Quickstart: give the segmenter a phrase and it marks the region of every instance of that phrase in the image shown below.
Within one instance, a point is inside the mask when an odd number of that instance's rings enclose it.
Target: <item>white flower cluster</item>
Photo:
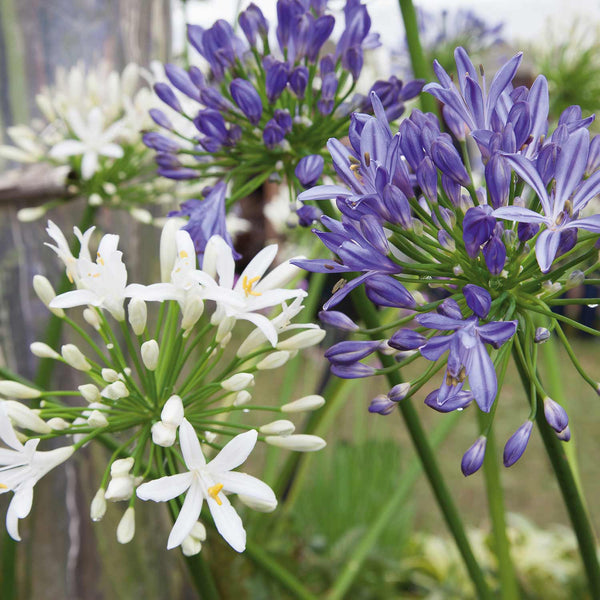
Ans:
[[[235,416],[257,409],[284,416],[317,409],[325,403],[321,396],[307,396],[280,406],[254,406],[251,389],[259,372],[281,367],[300,350],[320,342],[325,332],[314,324],[290,323],[302,308],[303,290],[286,288],[300,271],[285,261],[265,275],[277,252],[276,245],[261,250],[235,282],[233,252],[221,237],[213,236],[206,247],[202,268],[198,270],[192,240],[176,221],[168,221],[161,240],[161,270],[164,281],[149,285],[127,284],[127,271],[118,247],[118,235],[103,235],[93,261],[89,245],[94,229],[74,232],[80,243],[79,255],[74,257],[61,230],[50,221],[47,231],[56,244],[50,246],[62,261],[76,289],[56,296],[49,281],[38,274],[33,283],[40,299],[80,336],[87,349],[71,343],[63,345],[59,352],[38,341],[30,346],[33,354],[65,363],[90,378],[76,391],[46,392],[15,381],[0,382],[0,396],[11,399],[0,404],[0,438],[9,448],[0,450],[0,493],[14,491],[7,517],[8,533],[18,540],[17,520],[29,514],[34,484],[47,472],[93,440],[107,444],[113,453],[91,506],[91,518],[96,521],[103,517],[108,501],[128,503],[117,530],[117,539],[124,544],[135,536],[135,499],[165,501],[185,496],[168,542],[168,548],[180,546],[186,555],[198,552],[207,533],[198,520],[205,499],[218,531],[236,551],[245,549],[245,530],[226,494],[237,494],[241,502],[254,509],[270,512],[278,504],[273,491],[256,477],[233,471],[246,460],[258,440],[295,451],[315,451],[326,445],[318,436],[294,434],[295,426],[289,419],[275,419],[258,427],[241,424]],[[41,440],[66,436],[70,441],[68,446],[45,452],[36,451]],[[83,317],[92,329],[90,334],[64,313],[64,309],[84,305]],[[156,329],[149,326],[147,302],[161,302]],[[255,326],[242,342],[233,330],[240,319]],[[237,351],[225,361],[222,354],[237,339]],[[78,407],[64,400],[78,397],[86,402]],[[37,401],[36,409],[18,401]],[[204,455],[219,451],[209,462]],[[265,310],[275,310],[275,316],[267,316]]]

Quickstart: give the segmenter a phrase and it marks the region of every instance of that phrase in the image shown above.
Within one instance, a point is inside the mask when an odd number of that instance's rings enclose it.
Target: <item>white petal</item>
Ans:
[[[203,495],[198,481],[193,481],[189,489],[182,507],[169,536],[167,544],[167,549],[171,549],[180,545],[193,529],[200,515],[203,499]]]
[[[108,143],[99,148],[98,153],[101,155],[112,158],[118,159],[123,157],[124,153],[123,149],[120,145],[112,143]]]
[[[262,315],[249,312],[244,313],[234,313],[234,316],[238,319],[250,321],[260,329],[268,341],[274,346],[277,344],[277,331],[269,319]]]
[[[75,290],[64,293],[58,296],[51,301],[49,305],[52,308],[67,308],[90,304],[97,307],[101,302],[101,299],[93,292],[89,290],[85,290]]]
[[[193,427],[185,417],[180,426],[179,432],[180,440],[180,445],[185,462],[190,470],[200,468],[206,465],[206,461],[202,452],[199,440]]]
[[[242,291],[244,277],[250,280],[256,277],[262,277],[275,258],[279,247],[275,244],[272,244],[261,250],[249,263],[241,274],[234,289]]]
[[[220,495],[221,504],[220,505],[211,497],[207,498],[208,505],[216,527],[218,531],[227,542],[238,552],[244,552],[246,544],[246,534],[241,519],[235,510],[231,505],[227,497],[223,495]]]
[[[7,510],[6,523],[7,532],[9,533],[10,537],[17,541],[21,540],[18,531],[18,520],[26,517],[29,513],[31,509],[33,498],[33,485],[21,489],[14,495]]]
[[[49,156],[52,158],[61,159],[82,154],[86,151],[87,146],[82,142],[78,140],[65,140],[58,143],[49,151]]]
[[[296,266],[291,264],[290,261],[285,261],[274,269],[260,281],[257,284],[254,288],[255,293],[261,293],[267,290],[278,289],[286,286],[298,275],[304,271]],[[300,259],[305,257],[294,257]]]
[[[177,497],[185,492],[191,485],[193,478],[193,474],[189,472],[167,476],[139,485],[136,491],[136,495],[143,500],[152,500],[156,502],[163,502]]]
[[[81,166],[81,174],[83,179],[86,180],[91,179],[94,174],[98,169],[98,154],[94,151],[88,151],[83,155]]]
[[[234,469],[244,463],[256,444],[258,434],[256,430],[250,430],[242,434],[236,436],[229,442],[224,447],[208,465],[208,469],[213,473],[220,473]]]
[[[18,439],[8,416],[3,406],[0,403],[0,439],[7,445],[16,450],[21,450],[25,447]]]
[[[179,300],[181,295],[178,289],[172,283],[157,283],[146,286],[139,284],[130,284],[125,289],[125,297],[138,298],[147,301]]]
[[[259,479],[248,474],[237,472],[227,472],[218,475],[218,481],[223,484],[225,491],[232,493],[245,495],[271,504],[277,502],[276,497],[272,489],[265,483]]]

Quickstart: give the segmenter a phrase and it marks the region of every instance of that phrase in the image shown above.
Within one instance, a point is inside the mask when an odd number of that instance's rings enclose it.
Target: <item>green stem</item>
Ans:
[[[409,398],[399,402],[399,409],[409,432],[412,442],[419,457],[439,507],[458,548],[479,598],[488,600],[492,596],[481,569],[474,556],[461,519],[457,509],[437,463],[435,456],[421,423],[417,412]],[[363,289],[359,288],[353,292],[354,296],[353,301],[366,326],[371,329],[380,326],[377,311],[368,299]],[[386,373],[386,378],[391,386],[402,383],[402,379],[397,371]],[[383,367],[388,367],[394,364],[393,356],[379,355]]]
[[[325,596],[326,600],[343,600],[372,548],[375,544],[389,522],[397,513],[399,509],[407,500],[421,472],[421,467],[419,460],[415,457],[399,479],[398,486],[393,494],[381,508],[378,516],[364,536],[354,548],[344,567],[337,577],[333,585]],[[455,426],[459,417],[459,412],[447,416],[431,435],[431,443],[433,447],[438,446]]]
[[[400,9],[406,32],[406,36],[414,77],[425,79],[427,83],[433,79],[432,67],[428,64],[423,51],[419,36],[419,31],[416,13],[412,0],[399,0]],[[437,115],[439,111],[435,100],[431,95],[422,93],[420,97],[420,101],[423,111],[432,112]]]
[[[272,558],[262,547],[247,540],[246,553],[253,562],[267,572],[297,598],[301,600],[317,600],[317,596],[312,593],[303,585],[301,581]]]
[[[547,453],[551,463],[579,544],[580,553],[584,566],[592,598],[600,600],[600,566],[598,562],[595,536],[574,476],[564,450],[562,443],[557,437],[554,431],[545,421],[543,406],[543,399],[536,393],[537,408],[536,421]],[[515,350],[514,358],[526,392],[530,389],[530,374],[526,365],[519,354]]]

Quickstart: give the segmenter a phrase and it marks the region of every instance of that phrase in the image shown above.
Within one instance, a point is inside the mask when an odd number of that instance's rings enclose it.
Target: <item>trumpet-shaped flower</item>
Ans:
[[[0,438],[9,448],[0,448],[0,494],[11,491],[15,493],[9,505],[6,518],[6,526],[8,534],[15,540],[20,541],[18,529],[18,520],[26,517],[31,509],[33,497],[33,489],[38,480],[51,470],[66,460],[72,455],[74,450],[74,446],[67,446],[44,452],[36,450],[40,439],[28,440],[24,446],[18,439],[4,409],[0,404]]]
[[[230,503],[225,493],[240,494],[259,502],[271,504],[276,503],[275,495],[269,486],[256,478],[246,474],[232,471],[246,460],[256,443],[258,434],[254,429],[234,437],[208,464],[201,449],[200,443],[193,427],[187,419],[183,419],[179,430],[181,450],[189,472],[168,476],[140,485],[137,489],[137,496],[143,500],[152,500],[156,502],[165,502],[186,493],[186,497],[168,540],[167,548],[170,549],[180,545],[192,531],[200,515],[203,501],[206,500],[218,531],[229,544],[238,552],[243,552],[246,544],[246,534],[241,519]]]

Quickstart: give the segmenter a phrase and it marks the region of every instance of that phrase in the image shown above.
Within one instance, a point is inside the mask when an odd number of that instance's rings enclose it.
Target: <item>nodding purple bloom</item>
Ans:
[[[267,35],[268,31],[268,23],[259,7],[252,3],[244,10],[239,14],[238,21],[240,26],[250,46],[254,47],[256,44],[257,36],[264,39]]]
[[[375,274],[365,280],[365,289],[367,297],[377,306],[412,309],[416,307],[416,303],[413,297],[407,289],[398,281],[392,277],[381,274]]]
[[[503,462],[505,467],[510,467],[518,461],[525,451],[531,434],[533,425],[532,421],[528,420],[520,426],[514,434],[510,437],[505,446],[503,454]]]
[[[374,92],[379,98],[385,110],[385,115],[389,121],[394,121],[402,115],[405,109],[404,102],[417,96],[421,91],[425,82],[424,80],[417,80],[409,81],[405,86],[401,80],[392,75],[388,80],[379,80],[375,82],[371,88],[370,92]],[[365,112],[370,110],[370,103],[369,96],[366,96],[361,104],[361,110]]]
[[[309,62],[315,63],[322,47],[329,38],[335,25],[335,19],[330,15],[323,15],[316,19],[312,25],[309,34],[308,46],[306,52],[306,56]]]
[[[368,407],[368,411],[371,413],[380,414],[385,416],[391,414],[396,407],[397,409],[397,403],[391,400],[388,396],[384,394],[380,394],[373,399]]]
[[[546,421],[558,434],[567,428],[569,420],[567,413],[562,406],[550,398],[546,396],[543,401],[544,407],[544,413]]]
[[[491,296],[485,289],[473,284],[466,284],[462,291],[466,301],[467,305],[478,317],[483,318],[487,317],[488,314],[491,307]]]
[[[302,158],[298,163],[294,172],[301,184],[305,189],[314,186],[322,174],[324,166],[324,160],[322,156],[314,154]]]
[[[230,91],[234,101],[253,125],[257,125],[261,118],[263,110],[262,102],[260,96],[252,84],[248,81],[240,78],[235,78],[230,85]]]
[[[445,379],[437,394],[437,403],[441,406],[461,391],[465,380],[468,378],[471,391],[482,412],[489,412],[497,393],[497,379],[493,364],[485,346],[487,342],[497,349],[516,333],[517,321],[490,322],[480,326],[477,315],[462,320],[441,314],[419,314],[415,319],[423,326],[443,331],[455,331],[451,335],[433,336],[420,350],[422,356],[433,361],[438,360],[447,350],[449,352]],[[457,304],[453,312],[460,312]],[[481,290],[481,294],[485,296],[485,290]]]
[[[388,341],[389,346],[400,351],[415,350],[425,345],[427,338],[421,334],[411,329],[402,329],[395,332]]]
[[[325,352],[324,356],[328,359],[331,364],[344,365],[351,365],[369,356],[377,350],[382,343],[378,341],[342,341],[332,346]]]
[[[279,97],[285,88],[288,80],[289,73],[289,69],[286,63],[275,60],[266,68],[265,83],[266,96],[269,102],[272,103]]]
[[[353,332],[359,329],[358,325],[342,312],[336,311],[321,311],[317,314],[319,319],[324,325],[329,325],[338,329],[345,331]]]
[[[225,219],[226,215],[225,206],[226,186],[225,182],[218,182],[203,200],[191,199],[182,203],[179,211],[173,211],[169,213],[169,217],[177,216],[184,217],[189,217],[189,221],[181,228],[188,232],[194,243],[196,252],[199,257],[203,255],[206,244],[212,235],[220,235],[232,249],[233,255],[236,260],[242,256],[234,250],[232,240],[227,230]]]
[[[298,224],[302,227],[309,227],[315,223],[319,221],[324,212],[315,206],[311,205],[304,204],[295,210],[298,217]]]
[[[487,439],[485,436],[480,436],[470,448],[464,453],[461,463],[461,470],[464,476],[470,476],[480,469],[484,461]]]
[[[495,154],[490,159],[485,166],[485,177],[491,204],[494,208],[498,208],[507,204],[510,192],[511,178],[511,169],[503,157],[499,154]]]
[[[492,213],[495,217],[523,223],[545,225],[546,227],[538,236],[536,242],[536,257],[542,273],[548,272],[558,252],[561,234],[570,229],[575,230],[579,228],[600,234],[600,215],[579,218],[579,214],[585,207],[600,191],[600,170],[587,179],[583,180],[589,152],[589,132],[585,129],[577,129],[563,145],[556,164],[555,185],[549,195],[539,174],[531,162],[519,155],[506,155],[506,159],[518,175],[533,188],[542,206],[543,215],[530,209],[516,206],[507,206],[498,208]]]

